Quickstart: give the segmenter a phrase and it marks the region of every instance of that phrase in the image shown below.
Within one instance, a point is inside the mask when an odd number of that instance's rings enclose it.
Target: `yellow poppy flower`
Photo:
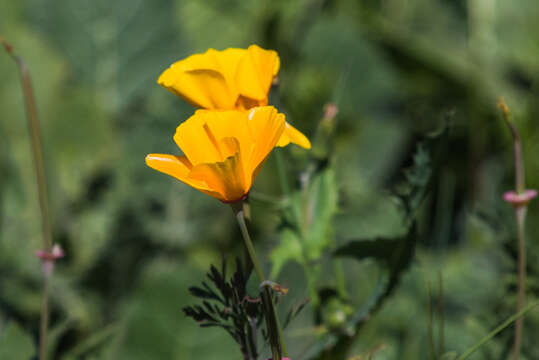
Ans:
[[[268,104],[268,94],[273,78],[277,75],[280,65],[280,61],[277,52],[263,49],[256,45],[252,45],[245,49],[231,48],[221,51],[210,49],[202,54],[195,54],[174,63],[159,76],[158,83],[173,93],[181,97],[194,106],[199,108],[211,110],[246,110],[259,106],[264,106]],[[308,139],[290,124],[287,124],[283,135],[287,140],[307,149],[311,146]]]
[[[178,126],[173,139],[186,156],[179,156],[164,154],[151,154],[146,156],[146,163],[149,167],[174,177],[200,191],[227,203],[239,201],[246,197],[254,180],[272,149],[276,146],[286,146],[290,141],[283,138],[282,134],[286,126],[284,114],[278,113],[274,106],[254,107],[248,111],[219,111],[197,110],[194,115]]]

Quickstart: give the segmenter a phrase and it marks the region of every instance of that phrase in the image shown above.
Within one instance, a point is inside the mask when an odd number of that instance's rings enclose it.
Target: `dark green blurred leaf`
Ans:
[[[182,43],[182,39],[174,25],[174,1],[167,0],[156,3],[142,0],[122,0],[111,3],[105,0],[91,1],[79,0],[53,5],[43,0],[29,0],[29,13],[35,24],[54,41],[56,45],[69,60],[70,67],[76,79],[99,89],[98,96],[110,111],[118,111],[128,105],[134,98],[147,95],[148,86],[154,86],[158,75],[174,61],[187,55]]]
[[[297,192],[293,194],[290,207],[294,209],[302,209],[296,214],[294,227],[285,227],[281,232],[281,243],[271,251],[271,256],[273,265],[271,276],[275,278],[284,265],[289,261],[295,261],[301,264],[319,260],[325,250],[329,248],[334,242],[333,218],[337,211],[338,189],[333,168],[328,168],[318,173],[315,173],[311,182],[307,183],[308,188]]]
[[[304,260],[302,245],[301,241],[296,233],[290,229],[284,229],[281,233],[280,244],[273,249],[270,256],[272,263],[271,277],[275,279],[283,267],[288,261],[295,261],[301,264]]]
[[[383,260],[389,262],[396,248],[403,239],[401,238],[396,239],[378,238],[373,240],[354,240],[349,242],[345,245],[337,249],[334,254],[335,256],[348,257],[352,257],[358,260],[369,258],[372,258],[378,260]]]
[[[19,325],[14,322],[10,322],[7,326],[0,330],[0,359],[14,359],[29,360],[37,353],[31,336],[24,331]]]

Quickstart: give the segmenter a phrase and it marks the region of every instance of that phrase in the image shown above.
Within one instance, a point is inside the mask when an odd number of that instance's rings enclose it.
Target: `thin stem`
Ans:
[[[39,349],[40,355],[39,360],[47,360],[47,338],[49,315],[49,302],[50,282],[49,275],[44,271],[43,289],[41,309],[41,321],[40,334],[41,332],[40,341],[40,345]]]
[[[430,348],[430,359],[433,360],[436,358],[435,353],[434,335],[433,332],[433,313],[432,298],[430,282],[428,281],[427,280],[427,284],[428,306],[428,333]]]
[[[513,138],[513,152],[515,171],[515,186],[517,194],[521,194],[525,192],[525,169],[523,159],[523,155],[521,142],[521,138],[518,131],[516,127],[513,123],[511,119],[511,114],[509,109],[502,98],[498,98],[498,106],[502,111],[503,118],[510,131]]]
[[[527,209],[526,204],[520,204],[515,207],[515,214],[517,226],[518,248],[518,274],[517,313],[521,310],[525,302],[526,265],[525,228],[525,221]],[[516,126],[512,123],[510,111],[501,97],[498,101],[498,106],[502,111],[504,119],[511,132],[513,139],[513,151],[515,171],[515,183],[516,193],[520,195],[525,193],[526,189],[525,184],[525,169],[523,157],[521,137]],[[514,360],[518,360],[520,356],[520,351],[522,339],[522,325],[523,321],[519,318],[515,323],[514,344]]]
[[[52,232],[49,218],[48,197],[40,129],[37,114],[37,109],[32,86],[30,74],[26,65],[23,61],[21,57],[15,54],[11,45],[0,36],[0,41],[7,52],[17,64],[24,97],[26,114],[30,136],[35,169],[36,179],[38,190],[39,204],[41,213],[43,244],[43,252],[50,252],[52,247]],[[49,312],[49,297],[50,277],[53,273],[47,273],[44,267],[43,273],[44,278],[41,313],[40,350],[40,360],[46,360],[47,352],[47,335]]]
[[[346,288],[346,280],[343,267],[342,260],[340,259],[335,259],[333,260],[334,264],[334,271],[336,279],[337,286],[337,290],[338,294],[341,299],[347,299],[348,297],[347,291]]]
[[[281,360],[283,355],[288,356],[286,347],[279,320],[275,310],[271,293],[268,287],[264,286],[262,290],[262,299],[265,309],[266,321],[272,349],[273,360]],[[251,260],[260,283],[262,283],[266,280],[261,267],[246,225],[243,207],[241,203],[235,203],[231,205],[238,222],[247,251]]]
[[[484,344],[490,340],[500,332],[510,325],[515,321],[519,319],[528,312],[538,305],[539,305],[539,300],[530,304],[523,309],[519,312],[509,318],[503,323],[497,327],[469,349],[455,360],[463,360],[467,358],[471,355]]]
[[[445,336],[444,331],[445,313],[444,315],[445,308],[444,299],[444,295],[443,278],[441,270],[439,273],[439,306],[438,310],[440,319],[439,317],[438,348],[438,357],[441,359],[444,352],[444,338]]]
[[[29,131],[31,139],[31,144],[35,168],[42,222],[42,230],[44,246],[44,251],[50,251],[52,244],[51,228],[49,219],[48,198],[46,180],[43,157],[40,130],[37,115],[37,110],[34,97],[30,75],[27,67],[21,58],[13,52],[13,47],[0,37],[0,41],[9,55],[13,58],[18,67],[24,98]]]
[[[521,139],[519,134],[514,124],[510,121],[508,116],[506,122],[510,130],[513,137],[513,152],[515,168],[515,187],[518,194],[524,193],[525,189],[525,170],[523,162]]]
[[[252,360],[256,360],[258,356],[257,351],[257,344],[256,331],[257,333],[256,319],[250,318],[249,321],[247,332],[248,339],[247,340],[249,345],[250,351],[250,359]]]
[[[517,223],[518,249],[518,282],[517,305],[517,313],[521,310],[525,302],[526,262],[525,233],[524,229],[525,225],[525,220],[527,207],[525,206],[515,208]],[[514,350],[514,359],[518,360],[520,355],[520,351],[522,339],[522,334],[523,318],[518,318],[515,323]]]

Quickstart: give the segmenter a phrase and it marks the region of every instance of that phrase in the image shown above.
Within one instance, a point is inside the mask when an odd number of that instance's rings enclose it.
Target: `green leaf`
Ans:
[[[285,228],[281,233],[281,240],[279,245],[273,249],[270,256],[273,266],[271,272],[271,278],[276,278],[279,273],[285,264],[290,261],[295,261],[301,264],[304,260],[301,241],[296,232],[289,228]]]
[[[57,47],[68,60],[71,69],[84,84],[98,88],[100,100],[109,109],[115,112],[124,108],[139,95],[146,94],[150,86],[156,86],[155,82],[160,73],[174,61],[186,56],[186,51],[178,31],[169,24],[174,24],[174,2],[170,0],[155,2],[120,0],[112,3],[105,0],[92,1],[92,6],[85,6],[85,2],[77,1],[66,3],[60,7],[53,9],[44,1],[30,0],[28,8],[30,17],[37,28]]]
[[[82,357],[95,355],[96,353],[100,353],[106,346],[106,344],[114,339],[119,329],[119,324],[112,324],[93,332],[91,335],[80,342],[67,354],[62,357],[62,360],[72,360],[79,359]],[[103,357],[96,356],[96,358],[102,359]],[[49,355],[50,359],[53,357]]]
[[[372,258],[376,260],[381,261],[387,266],[388,270],[386,277],[387,280],[382,281],[383,286],[376,291],[371,300],[366,306],[358,311],[351,321],[354,325],[362,322],[374,311],[380,308],[382,304],[391,294],[399,282],[400,277],[410,264],[413,258],[417,238],[416,227],[414,223],[404,236],[388,239],[364,240],[352,241],[336,250],[334,255],[340,257],[352,257],[361,260],[368,258]]]
[[[10,322],[0,333],[0,359],[21,359],[19,360],[31,359],[36,353],[34,345],[31,336],[22,329],[19,325],[14,322]]]
[[[255,271],[251,271],[251,273],[247,281],[246,287],[246,291],[248,296],[253,299],[260,297],[260,282],[257,275]]]
[[[333,169],[329,168],[317,175],[316,175],[309,190],[307,199],[305,202],[303,212],[306,218],[305,231],[306,235],[304,240],[306,257],[310,261],[319,259],[322,255],[323,251],[333,244],[334,240],[333,218],[337,211],[338,193],[338,189]]]

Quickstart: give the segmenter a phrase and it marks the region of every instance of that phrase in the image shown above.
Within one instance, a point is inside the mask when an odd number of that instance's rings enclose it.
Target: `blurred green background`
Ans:
[[[388,191],[411,162],[416,143],[451,118],[451,129],[434,169],[432,189],[422,207],[419,224],[421,236],[412,265],[403,273],[400,283],[384,306],[362,327],[351,354],[363,355],[379,347],[375,359],[429,359],[427,281],[431,284],[436,304],[440,271],[444,279],[445,349],[462,352],[515,311],[516,265],[515,227],[512,208],[501,200],[503,192],[513,187],[512,140],[496,108],[496,98],[503,95],[523,136],[528,185],[539,184],[539,21],[539,2],[532,0],[513,2],[497,0],[333,0],[265,1],[129,0],[7,1],[0,6],[0,34],[10,41],[29,66],[33,79],[43,133],[55,242],[60,243],[68,255],[58,263],[52,288],[51,349],[53,359],[240,359],[235,343],[219,328],[201,329],[180,310],[195,301],[186,289],[202,280],[210,264],[241,254],[241,237],[228,207],[144,166],[146,153],[179,153],[172,139],[176,127],[194,111],[192,107],[156,84],[157,76],[174,61],[209,48],[245,47],[253,43],[278,51],[281,58],[280,83],[269,98],[293,125],[312,138],[328,101],[339,106],[332,158],[338,202],[337,213],[331,218],[332,236],[339,245],[350,239],[392,236],[403,231],[395,201]],[[23,102],[15,65],[6,53],[0,56],[0,359],[29,359],[38,337],[42,269],[33,252],[41,247],[39,208]],[[271,156],[257,180],[252,201],[253,232],[268,272],[271,268],[271,252],[279,243],[279,210],[260,199],[281,197],[275,157]],[[344,260],[351,303],[360,309],[374,288],[381,269],[375,261]],[[310,307],[285,332],[293,360],[304,360],[318,336]],[[532,202],[528,220],[528,301],[539,296],[539,207]],[[287,261],[277,279],[290,289],[285,303],[297,303],[308,297],[303,270],[295,261]],[[539,359],[539,311],[526,317],[522,359]],[[480,350],[473,359],[508,359],[513,331],[509,328]],[[310,153],[296,147],[282,150],[290,183],[296,185]],[[322,276],[320,286],[333,284]]]

